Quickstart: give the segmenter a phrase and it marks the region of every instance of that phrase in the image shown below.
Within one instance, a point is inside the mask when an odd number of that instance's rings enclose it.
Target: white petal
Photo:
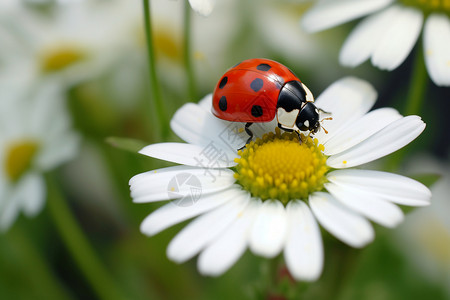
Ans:
[[[371,56],[381,40],[395,20],[395,18],[398,12],[398,7],[393,6],[366,18],[360,22],[350,34],[344,43],[343,47],[341,49],[339,59],[341,64],[350,67],[354,67],[366,61]]]
[[[345,170],[337,170],[329,173],[327,177],[329,181],[342,186],[364,190],[373,194],[382,199],[403,205],[416,206],[422,206],[429,205],[431,198],[431,192],[427,187],[419,182],[404,176],[386,172],[366,170],[349,169]]]
[[[360,165],[374,160],[389,154],[403,147],[408,144],[418,136],[425,128],[425,123],[417,116],[408,116],[393,122],[357,145],[345,151],[333,156],[329,157],[327,161],[327,165],[334,168],[346,168]]]
[[[24,212],[28,217],[32,217],[39,213],[42,209],[45,202],[46,194],[46,185],[41,175],[35,174],[30,174],[23,178],[24,183],[20,185],[21,193],[21,197],[20,201]]]
[[[404,217],[400,208],[390,202],[384,200],[369,192],[362,190],[346,186],[340,186],[332,183],[328,183],[324,186],[332,195],[344,205],[365,216],[375,222],[387,227],[394,227],[403,221]]]
[[[166,168],[166,170],[156,170],[140,174],[133,177],[130,181],[130,188],[133,201],[137,203],[158,201],[172,199],[184,199],[187,201],[194,201],[199,198],[201,194],[206,194],[226,189],[232,185],[235,181],[232,170],[226,169],[205,169],[183,166]]]
[[[450,86],[450,21],[449,17],[443,14],[433,14],[428,17],[424,27],[424,38],[425,60],[427,68],[431,78],[437,86]]]
[[[213,9],[215,0],[189,0],[189,2],[193,10],[199,14],[203,16],[207,16],[210,15]]]
[[[244,125],[238,122],[230,122],[222,120],[216,117],[209,111],[207,111],[199,105],[191,103],[187,103],[177,110],[170,123],[172,129],[177,135],[188,143],[206,146],[212,142],[216,145],[221,145],[220,147],[231,151],[235,151],[244,145],[248,137],[248,136],[243,129]]]
[[[304,202],[296,200],[289,202],[286,208],[288,223],[288,231],[284,255],[287,267],[294,278],[298,280],[309,281],[314,281],[320,276],[323,266],[323,248],[320,230],[313,215],[308,207]]]
[[[206,146],[202,146],[198,145],[181,143],[157,143],[145,147],[138,152],[140,153],[155,158],[184,165],[211,168],[225,168],[235,166],[234,158],[238,157],[237,152],[234,152],[222,149],[212,143]]]
[[[39,156],[37,157],[36,164],[41,170],[51,170],[59,165],[72,159],[77,155],[79,149],[80,143],[80,136],[73,132],[66,132],[61,136],[44,146],[45,148],[41,151]]]
[[[145,218],[140,227],[141,232],[149,236],[154,235],[171,226],[199,215],[211,210],[233,199],[242,194],[242,190],[232,187],[232,188],[217,192],[216,193],[204,194],[193,205],[187,206],[180,206],[175,202],[171,202],[161,207]]]
[[[212,94],[209,94],[204,97],[198,102],[198,105],[204,109],[208,112],[211,112],[212,106]]]
[[[374,231],[369,221],[338,203],[330,194],[319,192],[310,196],[309,199],[310,206],[319,223],[330,233],[345,243],[353,247],[360,248],[371,242],[374,238]]]
[[[219,238],[206,248],[199,256],[197,264],[200,272],[202,275],[218,276],[222,274],[226,271],[239,259],[246,249],[248,242],[248,238],[249,232],[258,208],[260,204],[256,200],[252,200],[250,204],[246,207],[234,222],[221,234]]]
[[[401,7],[394,21],[386,32],[384,36],[380,41],[373,53],[371,60],[373,65],[386,70],[392,70],[396,68],[404,61],[411,51],[415,44],[421,31],[423,20],[423,15],[421,11],[413,8],[405,7]]]
[[[334,135],[340,131],[346,124],[350,124],[355,120],[364,115],[374,105],[377,95],[377,93],[371,84],[366,81],[353,77],[346,77],[335,82],[326,89],[317,99],[315,103],[317,107],[323,109],[324,111],[332,113],[333,120],[328,120],[323,122],[323,125],[329,133],[327,135],[323,129],[314,136],[319,139],[319,142],[323,144]]]
[[[186,261],[194,256],[215,239],[231,225],[242,213],[249,202],[250,198],[249,193],[243,193],[241,196],[236,198],[222,206],[197,218],[179,232],[170,243],[167,249],[167,256],[172,260],[179,263]]]
[[[324,154],[329,156],[339,153],[348,149],[363,141],[389,124],[403,117],[395,109],[389,108],[382,108],[370,112],[354,122],[355,123],[350,124],[343,129],[340,134],[335,135],[324,144],[325,147]]]
[[[330,28],[363,16],[371,13],[388,5],[394,1],[392,0],[329,0],[327,1],[318,1],[316,5],[303,16],[302,21],[302,25],[305,30],[310,32],[314,32]]]
[[[284,206],[279,200],[268,200],[263,203],[257,213],[256,219],[251,228],[249,245],[251,250],[256,254],[267,257],[273,257],[279,254],[285,243],[287,230],[287,218]]]

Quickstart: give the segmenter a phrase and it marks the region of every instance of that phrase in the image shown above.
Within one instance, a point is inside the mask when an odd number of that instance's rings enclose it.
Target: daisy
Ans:
[[[43,172],[50,170],[70,159],[76,154],[79,138],[70,128],[70,121],[63,105],[64,101],[61,91],[54,82],[45,82],[38,86],[24,82],[15,85],[16,81],[10,82],[1,78],[0,83],[0,216],[0,230],[5,231],[12,225],[20,212],[30,217],[34,216],[42,210],[46,193],[45,183],[43,177]]]
[[[199,253],[198,268],[202,274],[216,276],[228,270],[248,248],[255,254],[270,258],[283,252],[288,269],[296,280],[315,280],[320,276],[323,264],[323,246],[318,223],[337,238],[352,247],[362,247],[374,240],[374,230],[369,220],[392,228],[403,220],[403,213],[396,204],[416,206],[429,205],[431,192],[421,183],[399,175],[384,172],[351,168],[374,160],[402,148],[418,136],[426,128],[419,116],[402,117],[395,109],[383,108],[368,112],[375,102],[376,92],[370,84],[359,79],[349,77],[336,82],[326,89],[316,101],[317,107],[332,112],[333,120],[326,122],[327,135],[323,129],[313,137],[302,135],[300,144],[296,133],[281,133],[276,127],[276,120],[269,123],[254,123],[252,130],[256,138],[242,151],[237,151],[245,142],[248,137],[244,131],[244,124],[219,120],[211,114],[211,95],[206,96],[199,104],[188,103],[178,110],[171,121],[171,130],[188,143],[160,143],[144,147],[139,153],[155,158],[181,164],[136,175],[130,181],[133,202],[142,203],[178,199],[163,206],[148,216],[141,224],[141,231],[150,237],[177,223],[197,217],[176,235],[168,246],[167,255],[173,261],[183,263]]]
[[[23,70],[23,74],[33,74],[34,78],[51,77],[60,79],[67,87],[96,77],[110,67],[121,53],[123,39],[119,38],[124,34],[122,23],[123,18],[114,9],[114,1],[110,3],[103,3],[91,1],[71,1],[73,2],[56,5],[45,15],[38,12],[25,5],[17,5],[6,14],[0,14],[0,31],[9,32],[9,36],[5,38],[0,34],[0,43],[4,44],[4,38],[8,41],[7,45],[16,45],[0,51],[0,55],[8,57],[10,68],[14,67],[18,70]]]
[[[302,24],[307,31],[313,32],[326,29],[366,15],[370,15],[359,23],[347,39],[342,47],[339,59],[342,64],[346,66],[355,67],[370,58],[373,65],[383,70],[392,70],[398,67],[408,56],[418,39],[423,27],[423,42],[425,61],[429,75],[435,84],[441,86],[450,86],[450,2],[446,0],[439,1],[417,0],[323,0],[316,3],[303,17]]]

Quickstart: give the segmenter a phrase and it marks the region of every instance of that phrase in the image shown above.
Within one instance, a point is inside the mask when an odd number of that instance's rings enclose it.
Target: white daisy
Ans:
[[[24,74],[33,74],[37,79],[44,76],[57,78],[68,86],[97,77],[110,66],[121,53],[121,36],[125,34],[122,28],[122,19],[112,5],[117,2],[105,3],[90,1],[80,1],[61,5],[55,5],[48,14],[42,14],[24,5],[18,5],[7,14],[0,15],[0,32],[9,32],[9,36],[5,34],[0,35],[0,43],[2,44],[6,41],[9,48],[0,50],[0,55],[6,56],[10,66],[22,70]]]
[[[70,159],[76,154],[79,138],[70,128],[70,120],[64,108],[64,99],[58,85],[51,82],[45,82],[38,86],[23,82],[16,85],[1,79],[0,84],[0,218],[0,230],[7,230],[15,220],[21,211],[26,215],[31,217],[40,212],[43,206],[46,193],[45,185],[42,173],[52,169]]]
[[[244,151],[235,151],[245,143],[247,136],[243,130],[244,124],[220,120],[211,114],[211,94],[197,104],[186,104],[176,112],[171,122],[171,129],[187,143],[163,143],[146,146],[139,153],[183,165],[155,170],[137,175],[130,180],[132,198],[138,203],[177,199],[163,206],[148,216],[141,225],[141,232],[151,236],[177,223],[199,216],[177,234],[168,246],[167,255],[173,261],[181,263],[200,253],[197,265],[201,273],[214,276],[222,274],[234,264],[248,247],[253,253],[267,257],[274,257],[282,251],[289,270],[296,280],[315,280],[320,276],[324,259],[322,242],[318,223],[337,238],[353,247],[362,247],[374,239],[374,230],[369,220],[392,228],[403,220],[403,213],[396,204],[418,206],[429,205],[431,192],[421,183],[399,175],[378,171],[350,169],[384,156],[408,144],[424,130],[425,125],[418,115],[403,117],[395,109],[383,108],[368,112],[376,100],[376,92],[367,82],[354,78],[344,78],[330,86],[317,99],[316,106],[333,113],[333,120],[326,122],[327,135],[322,130],[312,139],[303,135],[301,145],[294,133],[280,133],[279,129],[273,132],[277,122],[255,123],[252,127],[256,140],[247,145]]]
[[[426,65],[430,76],[434,83],[440,86],[450,86],[450,2],[446,0],[440,1],[408,0],[323,0],[316,3],[311,10],[306,13],[302,20],[303,27],[308,31],[313,32],[326,29],[366,15],[370,15],[358,24],[343,45],[340,55],[340,62],[344,65],[352,67],[359,65],[370,58],[373,65],[381,69],[392,70],[398,67],[407,57],[417,41],[423,26],[423,45]]]

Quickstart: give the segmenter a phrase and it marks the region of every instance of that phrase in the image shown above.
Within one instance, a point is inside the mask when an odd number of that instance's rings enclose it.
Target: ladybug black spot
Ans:
[[[263,80],[259,78],[257,78],[253,80],[250,85],[251,89],[255,92],[258,92],[263,86]]]
[[[219,106],[220,110],[225,111],[227,110],[227,100],[225,96],[222,96],[220,99],[218,105],[219,103]]]
[[[257,105],[253,105],[251,111],[252,116],[257,117],[261,117],[263,114],[263,110],[261,106]]]
[[[267,64],[263,63],[261,65],[260,63],[257,67],[256,66],[257,70],[263,71],[267,71],[271,69],[271,66]]]
[[[219,84],[219,88],[221,89],[226,85],[228,80],[227,76],[223,77]]]

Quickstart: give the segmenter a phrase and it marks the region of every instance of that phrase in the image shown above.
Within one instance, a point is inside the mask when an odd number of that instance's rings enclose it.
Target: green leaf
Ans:
[[[136,153],[140,150],[147,145],[147,143],[143,141],[129,138],[113,137],[109,137],[105,139],[106,143],[107,143],[114,147],[127,151],[131,152]]]

